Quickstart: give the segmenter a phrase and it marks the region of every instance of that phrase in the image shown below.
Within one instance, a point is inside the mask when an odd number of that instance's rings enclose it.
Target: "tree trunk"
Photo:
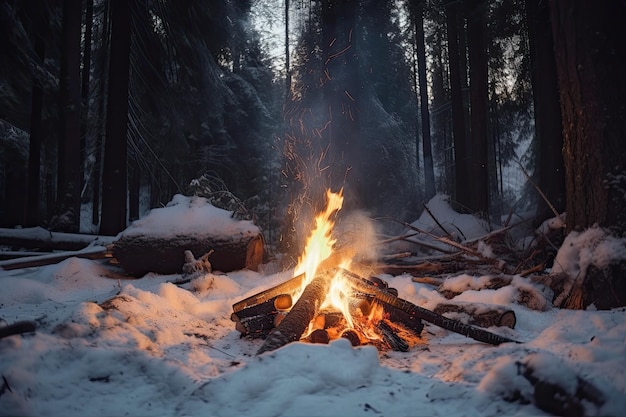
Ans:
[[[291,100],[291,85],[292,79],[290,65],[289,28],[289,0],[285,0],[284,12],[285,14],[285,37],[284,41],[285,55],[285,101],[286,102]]]
[[[112,1],[110,5],[111,11],[111,53],[109,72],[109,92],[107,105],[106,126],[106,135],[103,174],[102,209],[100,233],[106,235],[115,235],[126,227],[127,213],[127,133],[128,111],[129,64],[130,42],[130,11],[133,0],[127,1]]]
[[[474,0],[468,3],[468,18],[467,22],[468,46],[470,65],[470,104],[471,108],[470,123],[470,147],[469,151],[470,161],[469,171],[471,191],[469,208],[475,213],[488,214],[489,204],[488,147],[487,132],[488,108],[488,72],[487,41],[485,7],[483,0]]]
[[[33,227],[39,225],[40,193],[41,159],[41,146],[44,134],[43,129],[42,113],[43,107],[43,88],[34,83],[32,88],[30,130],[29,153],[28,176],[26,203],[26,212],[25,227]],[[43,66],[45,56],[45,38],[41,33],[35,34],[34,48]],[[44,24],[44,22],[39,22],[39,24]]]
[[[457,19],[458,13],[458,5],[456,1],[445,2],[446,12],[449,64],[450,86],[452,105],[452,124],[454,147],[455,171],[455,194],[458,205],[455,209],[462,211],[467,211],[467,208],[471,206],[470,198],[471,180],[468,162],[468,148],[465,127],[461,75],[461,71],[459,58],[460,54],[459,50],[458,33],[459,31]]]
[[[626,16],[626,4],[619,1],[590,2],[583,0],[550,0],[550,7],[563,125],[563,151],[566,180],[566,194],[567,230],[581,230],[596,224],[613,229],[621,236],[626,229],[626,178],[626,142],[623,135],[626,130],[626,102],[624,98],[626,91],[626,49],[624,23]]]
[[[85,26],[83,52],[83,64],[81,80],[81,104],[83,112],[81,120],[80,143],[80,163],[82,175],[81,176],[81,195],[85,185],[83,182],[85,174],[86,163],[87,135],[87,128],[89,117],[89,89],[91,65],[92,36],[93,20],[93,0],[85,0],[85,17],[84,22]]]
[[[565,177],[563,163],[563,141],[561,113],[552,32],[550,22],[550,14],[548,2],[536,0],[526,0],[530,54],[535,127],[535,139],[538,145],[538,160],[535,171],[538,186],[552,206],[561,214],[565,208]],[[536,220],[538,224],[555,215],[543,199],[539,199],[536,214]]]
[[[92,175],[92,189],[93,193],[92,200],[92,225],[98,225],[100,221],[100,195],[102,187],[101,181],[102,165],[102,146],[105,133],[103,127],[106,116],[106,95],[107,89],[106,64],[109,53],[109,43],[110,32],[109,17],[110,9],[108,0],[104,0],[104,6],[102,27],[100,35],[101,42],[100,49],[102,69],[99,86],[100,85],[97,116],[98,118],[98,131],[96,135],[94,149],[94,163]]]
[[[429,104],[428,92],[425,41],[424,37],[423,14],[424,2],[420,1],[413,10],[414,14],[416,44],[419,79],[420,108],[421,112],[422,140],[424,167],[425,196],[426,200],[430,200],[436,193],[435,185],[434,168],[432,152]]]
[[[133,221],[139,219],[140,213],[140,205],[141,173],[140,165],[137,160],[137,156],[135,156],[130,162],[129,180],[128,187],[129,188],[128,197],[129,221]]]
[[[81,0],[64,0],[63,7],[63,41],[60,85],[62,121],[62,132],[59,142],[58,157],[57,212],[60,216],[55,224],[58,230],[74,232],[79,231],[80,201],[80,186],[82,174],[80,167],[80,111],[81,107],[80,94],[80,51],[81,29],[81,15],[82,11]]]

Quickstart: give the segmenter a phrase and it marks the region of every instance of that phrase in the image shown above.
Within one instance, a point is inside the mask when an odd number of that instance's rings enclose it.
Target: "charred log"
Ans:
[[[361,339],[358,332],[356,330],[352,329],[347,329],[342,332],[341,337],[346,339],[349,340],[352,346],[357,346],[361,345]]]
[[[316,329],[311,333],[309,337],[309,341],[312,343],[324,344],[328,344],[330,341],[330,337],[328,333],[325,329]]]
[[[270,332],[265,341],[256,354],[260,354],[277,349],[291,342],[299,340],[311,321],[316,315],[330,287],[330,281],[325,274],[318,274],[313,279],[305,288],[302,294],[289,312],[276,328]]]
[[[244,336],[255,338],[263,337],[278,324],[281,310],[285,310],[291,307],[292,301],[291,295],[287,294],[280,294],[254,305],[238,310],[231,315],[231,320],[235,322],[236,329]]]
[[[386,320],[380,320],[376,326],[380,333],[384,341],[392,350],[405,352],[409,350],[409,345],[393,328]]]

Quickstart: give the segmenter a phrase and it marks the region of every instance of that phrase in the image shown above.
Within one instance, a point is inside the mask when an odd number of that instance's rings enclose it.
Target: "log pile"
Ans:
[[[482,342],[494,345],[515,341],[488,331],[481,327],[501,326],[514,327],[516,318],[512,311],[501,308],[490,309],[486,306],[474,307],[456,305],[454,312],[462,311],[473,319],[468,324],[442,315],[453,310],[453,302],[439,312],[427,310],[399,297],[396,289],[387,287],[386,282],[376,277],[366,278],[344,269],[336,268],[331,270],[322,270],[300,291],[305,282],[304,274],[247,298],[233,305],[232,321],[242,336],[265,339],[257,354],[272,351],[294,341],[305,341],[313,343],[326,343],[340,337],[348,339],[353,346],[372,344],[379,348],[406,351],[420,339],[425,321]],[[340,311],[320,309],[329,290],[331,280],[337,274],[351,289],[349,308],[353,326],[349,327],[347,318]]]

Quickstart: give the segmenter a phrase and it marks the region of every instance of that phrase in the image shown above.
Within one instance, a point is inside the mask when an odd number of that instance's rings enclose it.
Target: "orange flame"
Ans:
[[[343,188],[338,193],[334,193],[329,190],[326,191],[327,201],[327,205],[325,211],[316,216],[315,222],[316,226],[307,241],[304,253],[299,259],[294,271],[294,277],[305,272],[305,285],[309,283],[313,278],[320,263],[331,255],[336,239],[332,239],[332,230],[334,226],[334,222],[331,218],[336,211],[340,210],[343,204]]]

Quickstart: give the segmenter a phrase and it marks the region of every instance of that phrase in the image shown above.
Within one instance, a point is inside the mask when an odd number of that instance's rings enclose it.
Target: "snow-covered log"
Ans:
[[[185,263],[185,251],[189,250],[196,258],[213,251],[208,258],[213,270],[225,272],[241,269],[256,270],[263,260],[264,244],[260,229],[250,221],[236,220],[231,212],[212,206],[205,198],[176,195],[166,207],[154,209],[121,233],[111,246],[113,255],[127,272],[134,275],[142,275],[149,272],[164,274],[180,273]]]
[[[451,318],[465,322],[469,324],[485,328],[493,326],[505,326],[513,329],[516,323],[516,316],[514,311],[503,306],[480,303],[460,302],[439,303],[433,310],[437,314],[449,316]]]
[[[111,243],[114,238],[109,236],[102,236],[85,234],[53,232],[40,227],[16,229],[0,228],[0,245],[14,247],[44,250],[53,250],[74,251],[82,249],[90,245],[98,245],[105,246]]]

